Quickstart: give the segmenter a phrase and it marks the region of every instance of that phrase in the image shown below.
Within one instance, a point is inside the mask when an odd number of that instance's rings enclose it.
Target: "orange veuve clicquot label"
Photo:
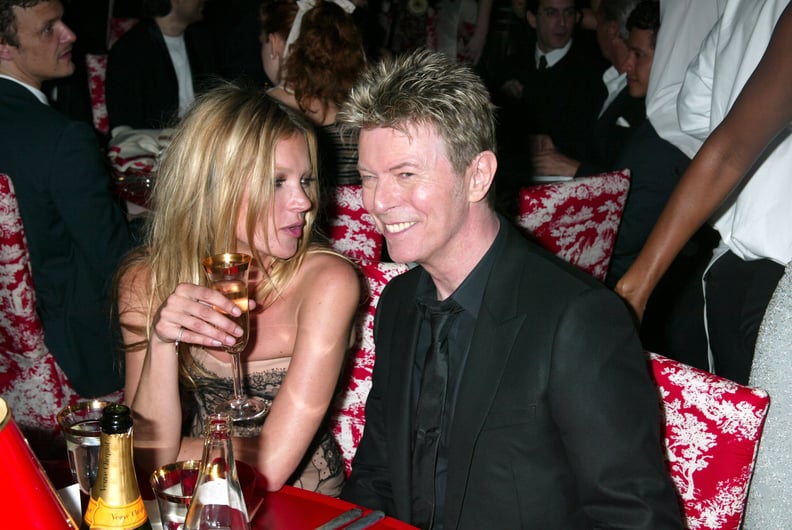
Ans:
[[[90,529],[104,529],[133,530],[144,524],[147,519],[147,513],[141,496],[135,501],[129,504],[121,506],[111,506],[105,503],[101,498],[95,499],[92,497],[87,508],[84,520],[90,524]]]

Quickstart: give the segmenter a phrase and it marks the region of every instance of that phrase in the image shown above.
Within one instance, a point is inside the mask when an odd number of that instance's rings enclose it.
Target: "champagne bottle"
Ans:
[[[201,466],[196,484],[186,517],[184,530],[226,529],[231,530],[250,530],[247,511],[237,473],[232,444],[232,424],[229,416],[225,414],[213,414],[208,417],[205,426],[205,435]]]
[[[91,497],[80,530],[98,529],[103,530],[148,530],[152,529],[139,489],[133,462],[133,440],[131,411],[127,406],[113,402],[104,408],[101,423],[101,437],[97,475],[91,491]]]

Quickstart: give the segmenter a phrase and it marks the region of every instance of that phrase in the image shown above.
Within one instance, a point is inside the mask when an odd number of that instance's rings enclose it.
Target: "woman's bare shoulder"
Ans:
[[[315,251],[311,251],[305,257],[301,269],[301,276],[306,277],[310,277],[311,281],[320,282],[333,281],[354,283],[358,283],[358,273],[355,265],[348,259],[333,252]]]

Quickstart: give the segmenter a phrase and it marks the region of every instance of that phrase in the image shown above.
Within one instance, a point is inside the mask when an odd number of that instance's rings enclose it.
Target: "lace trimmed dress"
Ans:
[[[233,397],[233,385],[231,377],[231,364],[220,361],[203,349],[193,347],[192,352],[196,367],[191,373],[197,387],[193,389],[182,388],[185,414],[184,435],[194,437],[202,437],[204,420],[220,403]],[[299,467],[290,481],[293,486],[335,497],[339,495],[344,482],[343,460],[338,445],[324,424],[319,430]],[[272,400],[276,397],[290,363],[290,357],[246,362],[247,371],[243,384],[248,394]],[[241,437],[253,437],[258,435],[265,420],[253,422],[235,422],[233,435]]]
[[[749,383],[765,390],[770,394],[771,401],[768,415],[761,440],[754,474],[751,482],[744,529],[749,530],[771,530],[792,528],[792,452],[789,439],[792,429],[792,332],[792,264],[788,264],[768,306],[760,328]]]

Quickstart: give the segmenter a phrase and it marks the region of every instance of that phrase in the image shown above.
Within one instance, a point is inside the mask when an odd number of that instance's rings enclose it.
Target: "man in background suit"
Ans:
[[[597,39],[601,53],[612,65],[602,74],[602,85],[607,89],[607,95],[586,144],[583,157],[577,160],[558,150],[550,137],[541,138],[534,151],[533,165],[538,175],[570,175],[578,177],[620,169],[615,166],[618,155],[632,132],[644,122],[646,116],[644,96],[632,96],[627,85],[627,73],[623,70],[629,56],[627,19],[640,0],[601,0],[594,11],[594,16],[597,22],[596,31]]]
[[[536,134],[552,138],[557,149],[575,159],[582,157],[593,126],[606,95],[600,76],[608,66],[593,40],[585,37],[587,32],[576,32],[580,15],[573,0],[531,0],[526,3],[526,19],[534,34],[528,53],[510,58],[511,66],[505,69],[504,81],[492,82],[501,88],[493,91],[493,101],[498,107],[499,172],[497,185],[501,210],[509,211],[513,209],[510,198],[516,196],[519,187],[526,184],[534,172],[531,153],[536,141]]]
[[[119,258],[132,246],[125,218],[109,190],[110,182],[93,129],[85,123],[71,120],[49,106],[40,86],[44,81],[69,76],[74,70],[70,51],[76,35],[62,22],[63,8],[59,0],[0,0],[0,172],[9,174],[14,184],[28,244],[37,299],[37,308],[43,324],[47,346],[79,394],[85,397],[100,396],[120,389],[123,381],[113,337],[108,294]]]
[[[151,18],[144,19],[118,40],[110,50],[106,78],[106,98],[111,129],[124,124],[134,128],[155,129],[169,126],[186,111],[196,95],[211,84],[211,76],[217,72],[217,61],[211,38],[202,26],[195,24],[202,20],[204,0],[144,0],[144,9]]]
[[[608,65],[593,41],[575,33],[580,16],[573,0],[533,0],[526,2],[528,23],[536,32],[536,43],[532,56],[528,57],[518,78],[522,86],[521,109],[520,119],[525,133],[550,135],[560,150],[574,157],[582,156],[585,144],[606,95],[600,79]]]
[[[423,51],[378,65],[363,76],[339,114],[340,121],[359,133],[359,160],[364,204],[386,238],[393,260],[419,265],[391,282],[380,297],[375,326],[376,363],[366,409],[366,426],[342,497],[425,528],[673,528],[681,528],[677,499],[662,457],[658,397],[628,312],[618,298],[595,280],[534,245],[492,209],[490,189],[496,169],[493,109],[483,83],[466,67],[457,65],[441,54]],[[450,307],[447,339],[432,340],[435,311]],[[426,414],[428,404],[440,407],[435,415]]]

